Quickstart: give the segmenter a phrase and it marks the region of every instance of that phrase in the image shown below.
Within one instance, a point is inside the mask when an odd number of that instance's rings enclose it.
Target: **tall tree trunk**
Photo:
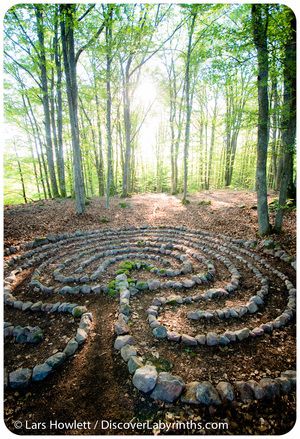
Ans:
[[[207,189],[211,188],[210,187],[211,181],[212,163],[215,146],[215,132],[216,128],[217,110],[218,96],[218,92],[215,93],[214,107],[212,120],[211,131],[211,137],[210,148],[209,157],[208,168],[207,185]]]
[[[191,25],[190,27],[188,39],[187,54],[185,70],[185,92],[186,114],[185,134],[184,145],[184,167],[183,190],[183,203],[187,202],[187,196],[188,174],[188,154],[190,138],[190,129],[192,105],[192,101],[190,93],[190,65],[191,61],[192,41],[195,23],[196,17],[196,12],[192,12]]]
[[[269,136],[269,115],[268,92],[268,56],[267,37],[269,5],[252,4],[252,25],[254,42],[257,51],[258,71],[258,126],[257,155],[256,178],[257,202],[257,207],[259,231],[260,235],[267,235],[270,231],[269,214],[268,210],[267,189],[266,167]]]
[[[107,5],[108,9],[106,24],[106,35],[105,33],[106,41],[106,126],[107,148],[107,171],[106,194],[106,208],[109,208],[109,201],[111,193],[113,182],[112,152],[112,138],[111,115],[112,107],[111,84],[111,76],[112,54],[112,29],[113,9],[113,5]]]
[[[284,95],[282,119],[282,135],[283,157],[283,166],[281,178],[279,198],[279,207],[276,214],[275,223],[275,232],[281,232],[285,204],[287,199],[290,182],[293,181],[293,157],[295,149],[296,125],[296,18],[291,9],[287,8],[289,20],[289,34],[285,45],[284,68]]]
[[[125,152],[124,163],[123,176],[122,197],[127,197],[129,190],[130,169],[131,159],[131,120],[130,107],[129,86],[130,88],[129,79],[129,73],[132,60],[131,55],[127,61],[125,71],[123,74],[123,112],[124,118],[125,140]]]
[[[65,4],[60,5],[61,19],[61,35],[63,51],[64,67],[65,71],[68,102],[72,141],[73,157],[74,186],[76,210],[76,214],[82,214],[85,209],[85,192],[82,167],[82,162],[79,135],[78,120],[78,92],[76,70],[76,64],[74,46],[74,28],[75,24],[74,20],[75,8],[75,4]]]
[[[56,71],[57,78],[56,87],[56,96],[57,100],[56,111],[57,117],[56,121],[57,133],[57,148],[56,153],[57,165],[58,177],[60,192],[62,197],[66,197],[65,169],[64,159],[63,142],[63,124],[62,117],[63,119],[62,88],[62,77],[61,54],[61,49],[59,44],[58,35],[58,16],[59,6],[57,5],[55,20],[54,52],[54,56]]]
[[[46,150],[47,157],[47,161],[51,183],[52,195],[57,198],[59,195],[55,172],[53,153],[53,149],[51,133],[51,124],[49,102],[49,93],[48,88],[47,69],[46,58],[44,40],[44,31],[45,27],[43,21],[43,5],[36,5],[35,8],[37,31],[40,49],[39,60],[39,64],[41,77],[42,91],[42,98],[45,121]]]

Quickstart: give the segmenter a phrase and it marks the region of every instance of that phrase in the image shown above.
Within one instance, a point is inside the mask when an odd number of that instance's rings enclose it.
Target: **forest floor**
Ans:
[[[134,389],[125,364],[115,352],[112,346],[114,341],[113,322],[117,307],[117,301],[102,294],[83,301],[93,313],[95,322],[91,335],[82,349],[57,372],[40,384],[36,384],[24,391],[7,390],[5,394],[4,415],[7,427],[17,434],[151,434],[160,432],[145,429],[124,431],[118,428],[101,428],[100,420],[110,420],[114,422],[144,421],[159,422],[187,421],[202,422],[228,422],[228,430],[200,431],[170,430],[167,434],[285,434],[293,427],[295,420],[295,395],[280,397],[273,401],[253,401],[249,403],[235,402],[229,405],[206,408],[188,405],[158,403]],[[110,210],[105,209],[103,199],[91,199],[85,214],[79,217],[74,215],[74,202],[69,199],[40,201],[26,205],[6,206],[4,210],[4,242],[6,247],[49,234],[106,228],[116,229],[128,226],[153,225],[184,226],[228,235],[232,237],[253,239],[257,238],[256,193],[248,191],[218,190],[199,193],[189,196],[190,204],[183,206],[178,197],[161,194],[151,194],[135,195],[126,199],[112,198]],[[266,370],[278,371],[287,364],[293,369],[295,361],[294,329],[289,325],[284,331],[276,331],[262,344],[254,341],[240,348],[238,356],[231,361],[231,351],[224,355],[216,347],[203,350],[202,358],[196,359],[192,354],[184,365],[195,368],[204,367],[206,362],[213,374],[234,373],[252,377]],[[296,254],[296,215],[294,210],[286,214],[283,233],[273,237],[291,256]],[[40,327],[52,333],[51,347],[60,348],[61,340],[74,330],[72,321],[58,321],[54,332],[51,321],[47,322],[37,313],[36,318]],[[14,348],[13,343],[6,343],[6,365],[13,363],[26,368],[26,353],[23,346]],[[70,422],[74,420],[91,422],[91,430],[70,429],[54,430],[49,429],[49,421]],[[39,360],[39,356],[43,357],[47,348],[42,346],[39,353],[32,347],[27,352],[28,356]],[[26,279],[16,288],[19,295],[28,297]],[[179,350],[172,353],[170,349],[162,347],[174,359],[189,356]],[[46,428],[26,430],[26,419],[31,426],[38,422],[46,424]],[[16,430],[13,423],[19,419],[23,424],[22,429]],[[6,320],[12,321],[17,317],[7,310]],[[137,333],[145,333],[143,326],[135,329]],[[138,306],[147,306],[144,297]],[[235,366],[236,358],[239,358],[240,369]],[[272,306],[281,307],[280,300]],[[151,337],[146,337],[145,341],[151,344]],[[23,324],[21,313],[19,317],[18,323]],[[276,195],[270,194],[270,202]]]

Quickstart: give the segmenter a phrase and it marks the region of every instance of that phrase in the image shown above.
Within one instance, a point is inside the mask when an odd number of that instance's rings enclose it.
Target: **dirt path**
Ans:
[[[145,194],[135,195],[125,200],[116,197],[111,200],[111,206],[109,210],[106,209],[104,199],[95,198],[91,200],[84,215],[78,217],[74,213],[74,201],[69,199],[40,201],[27,205],[6,206],[4,213],[4,239],[6,245],[11,245],[51,233],[73,232],[79,229],[86,230],[105,228],[118,228],[126,226],[138,226],[143,224],[154,225],[183,225],[193,228],[199,228],[219,233],[226,233],[236,237],[256,238],[257,228],[256,193],[251,191],[217,190],[215,191],[205,191],[189,197],[191,203],[186,206],[181,205],[180,197],[163,194]],[[286,215],[283,234],[275,237],[289,253],[295,254],[296,240],[296,212],[290,212]],[[211,205],[198,205],[202,201],[210,201]],[[273,199],[274,195],[270,193],[269,200]]]
[[[18,434],[70,434],[74,435],[91,434],[152,434],[152,430],[125,431],[117,428],[102,429],[100,421],[127,422],[131,420],[170,421],[174,420],[210,422],[228,422],[229,430],[216,430],[213,434],[284,434],[294,425],[295,407],[294,395],[282,397],[271,402],[254,401],[248,404],[238,403],[217,408],[208,408],[156,403],[135,390],[131,382],[126,366],[113,349],[113,324],[117,302],[103,295],[91,298],[88,308],[94,315],[94,326],[87,342],[74,358],[59,371],[41,384],[37,384],[24,391],[8,390],[5,395],[4,413],[8,428]],[[73,200],[48,201],[25,205],[6,207],[4,212],[5,230],[5,245],[11,245],[40,236],[68,231],[123,227],[127,225],[184,225],[191,228],[199,228],[238,237],[256,238],[257,228],[257,214],[255,208],[255,192],[224,191],[219,191],[197,194],[190,197],[191,204],[183,206],[178,197],[161,194],[150,194],[134,196],[125,200],[113,198],[110,211],[105,209],[103,200],[93,199],[87,207],[86,213],[80,217],[74,216]],[[289,212],[285,222],[285,230],[277,239],[289,253],[294,253],[296,238],[295,212]],[[71,422],[75,420],[91,424],[85,430],[65,427],[60,430],[49,428],[50,421]],[[41,423],[38,429],[26,430],[26,420],[32,426],[34,422]],[[23,428],[18,430],[13,427],[15,419],[23,422]],[[198,205],[202,200],[211,201],[210,205]],[[179,435],[188,431],[178,430]]]

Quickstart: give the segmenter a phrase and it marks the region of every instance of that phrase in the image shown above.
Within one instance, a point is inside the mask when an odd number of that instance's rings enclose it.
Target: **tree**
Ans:
[[[267,194],[267,184],[266,171],[267,155],[269,136],[269,111],[268,88],[268,70],[269,66],[268,59],[268,46],[267,41],[269,6],[263,5],[253,4],[251,9],[252,17],[252,26],[254,43],[257,51],[258,75],[257,79],[258,99],[258,119],[257,142],[256,188],[257,192],[257,207],[259,231],[260,235],[267,235],[270,231],[270,227]]]
[[[191,78],[190,72],[191,68],[191,63],[192,41],[195,27],[195,23],[197,15],[197,11],[192,5],[191,14],[189,20],[189,24],[187,49],[185,69],[185,93],[186,115],[185,126],[184,149],[184,167],[183,190],[183,197],[182,202],[186,204],[187,198],[187,192],[188,170],[188,152],[190,140],[190,130],[192,107],[192,99],[190,82]]]
[[[283,107],[281,125],[282,123],[282,135],[283,163],[281,177],[280,181],[279,204],[275,220],[275,232],[281,232],[285,204],[287,199],[290,184],[293,183],[293,158],[295,150],[296,124],[296,18],[292,10],[287,8],[286,12],[288,20],[288,33],[284,47],[284,86]]]

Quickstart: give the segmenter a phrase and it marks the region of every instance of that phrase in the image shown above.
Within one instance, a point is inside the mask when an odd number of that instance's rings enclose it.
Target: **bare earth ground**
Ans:
[[[202,408],[179,404],[171,405],[154,402],[134,389],[125,364],[113,350],[113,325],[117,304],[115,300],[104,296],[80,298],[94,314],[95,325],[87,343],[62,369],[40,384],[36,384],[25,391],[8,390],[5,395],[4,415],[7,428],[19,434],[152,434],[151,430],[123,431],[119,429],[101,429],[100,420],[122,421],[126,422],[132,420],[170,421],[227,422],[229,426],[228,430],[214,430],[213,434],[282,434],[293,428],[295,417],[295,395],[281,397],[272,402],[235,403],[217,408]],[[73,200],[41,201],[27,205],[7,206],[4,211],[4,235],[5,245],[12,245],[51,233],[56,233],[107,228],[119,228],[129,225],[184,225],[191,228],[202,229],[240,238],[257,238],[257,227],[256,196],[254,192],[219,190],[212,192],[203,192],[189,197],[191,204],[183,207],[179,198],[163,194],[136,195],[125,200],[113,199],[109,210],[105,209],[103,199],[92,199],[83,216],[75,217]],[[271,370],[273,374],[281,370],[295,367],[294,329],[289,325],[285,331],[276,331],[262,343],[254,340],[241,346],[231,362],[231,350],[224,354],[217,347],[202,350],[200,356],[161,344],[161,354],[178,363],[176,372],[188,380],[189,371],[195,371],[194,379],[208,379],[231,373],[239,378],[260,378],[265,371]],[[62,346],[62,336],[72,332],[73,324],[69,319],[59,321],[55,333],[50,322],[45,322],[43,315],[35,315],[36,323],[45,331],[46,339],[36,351],[32,348],[26,354],[38,360],[49,349],[54,351]],[[69,423],[75,419],[79,421],[90,421],[92,430],[64,429],[25,430],[25,422],[45,422],[48,427],[50,419]],[[295,211],[287,214],[283,233],[275,238],[289,254],[295,254],[296,238],[296,224]],[[24,346],[16,346],[11,342],[5,342],[6,363],[27,367]],[[136,338],[142,337],[147,344],[153,342],[143,325],[133,325]],[[265,311],[271,315],[282,304],[280,297],[276,298]],[[19,316],[8,309],[6,320],[18,319],[18,324],[29,324]],[[17,289],[18,297],[28,297],[26,279]],[[151,295],[135,303],[135,307],[144,309],[151,300]],[[172,431],[168,434],[200,434],[196,431]],[[23,421],[23,429],[16,430],[13,423],[17,420]],[[185,325],[179,314],[175,311],[178,326]],[[203,200],[211,200],[211,205],[198,205]],[[170,317],[174,311],[171,307],[164,312]],[[182,358],[184,371],[180,369],[180,362]],[[250,279],[247,289],[253,286]],[[244,299],[242,290],[239,299]],[[204,434],[212,433],[207,430]]]

